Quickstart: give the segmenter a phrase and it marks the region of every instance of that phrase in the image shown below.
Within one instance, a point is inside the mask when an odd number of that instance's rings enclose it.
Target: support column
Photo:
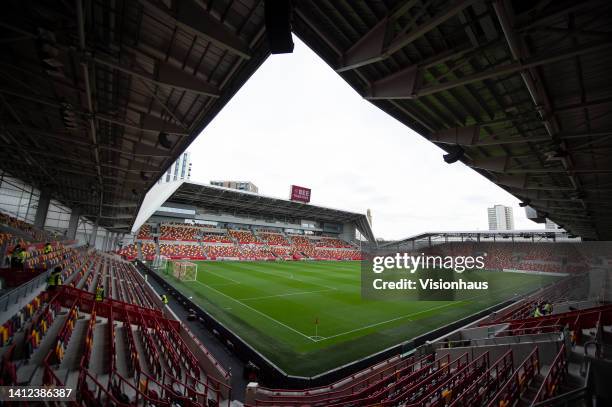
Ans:
[[[95,247],[96,241],[97,239],[98,223],[94,224],[92,232],[90,235],[89,240],[89,244],[91,247]]]
[[[142,242],[140,241],[139,240],[136,244],[137,252],[137,259],[142,261],[143,260],[142,255]]]
[[[103,241],[102,248],[101,248],[104,252],[108,251],[109,237],[109,232],[108,229],[105,233]]]
[[[70,217],[69,222],[67,233],[67,239],[71,240],[75,239],[79,221],[81,210],[79,207],[76,207],[72,209]]]
[[[116,233],[112,232],[109,232],[109,237],[108,242],[107,251],[113,251],[115,247],[114,240],[115,242]]]
[[[35,215],[34,226],[43,230],[46,219],[50,203],[51,198],[49,192],[42,192],[39,198],[38,205]]]

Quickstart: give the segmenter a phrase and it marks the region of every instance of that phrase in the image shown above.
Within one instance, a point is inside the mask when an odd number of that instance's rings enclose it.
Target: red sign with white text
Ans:
[[[292,185],[291,188],[291,192],[290,199],[293,201],[297,201],[307,203],[310,203],[311,189],[294,185]]]

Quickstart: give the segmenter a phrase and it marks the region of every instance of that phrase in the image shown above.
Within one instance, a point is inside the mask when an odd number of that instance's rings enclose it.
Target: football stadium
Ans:
[[[425,407],[612,406],[612,226],[612,79],[612,5],[609,1],[427,0],[176,0],[27,2],[6,0],[0,20],[0,264],[0,405],[101,406],[246,406],[421,406]],[[426,230],[395,240],[376,233],[369,210],[343,209],[311,202],[311,189],[291,184],[289,198],[266,195],[249,181],[191,181],[188,148],[268,59],[292,53],[297,37],[362,98],[444,153],[440,165],[458,164],[519,200],[532,228],[515,228],[511,220],[488,230]],[[282,161],[263,144],[253,155],[290,173],[294,165],[326,166],[325,162]],[[213,154],[222,154],[228,168],[244,157],[211,150],[197,159],[204,168]],[[428,174],[383,174],[400,182],[428,183]],[[488,209],[489,224],[513,213],[498,205]],[[262,120],[278,120],[273,110]],[[534,228],[551,221],[559,227]],[[452,209],[454,195],[444,198]]]

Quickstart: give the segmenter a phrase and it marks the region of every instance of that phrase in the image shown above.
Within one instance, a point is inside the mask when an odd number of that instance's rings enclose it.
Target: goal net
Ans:
[[[155,270],[158,271],[166,271],[168,263],[169,258],[163,255],[155,255],[152,265]]]
[[[191,262],[185,261],[174,261],[173,264],[173,276],[178,279],[182,281],[196,281],[197,275],[197,264]]]

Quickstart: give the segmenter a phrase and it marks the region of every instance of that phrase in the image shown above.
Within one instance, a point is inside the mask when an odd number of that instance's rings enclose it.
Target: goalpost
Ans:
[[[197,277],[197,264],[188,261],[182,260],[179,260],[172,262],[172,273],[174,277],[182,281],[196,281]]]

